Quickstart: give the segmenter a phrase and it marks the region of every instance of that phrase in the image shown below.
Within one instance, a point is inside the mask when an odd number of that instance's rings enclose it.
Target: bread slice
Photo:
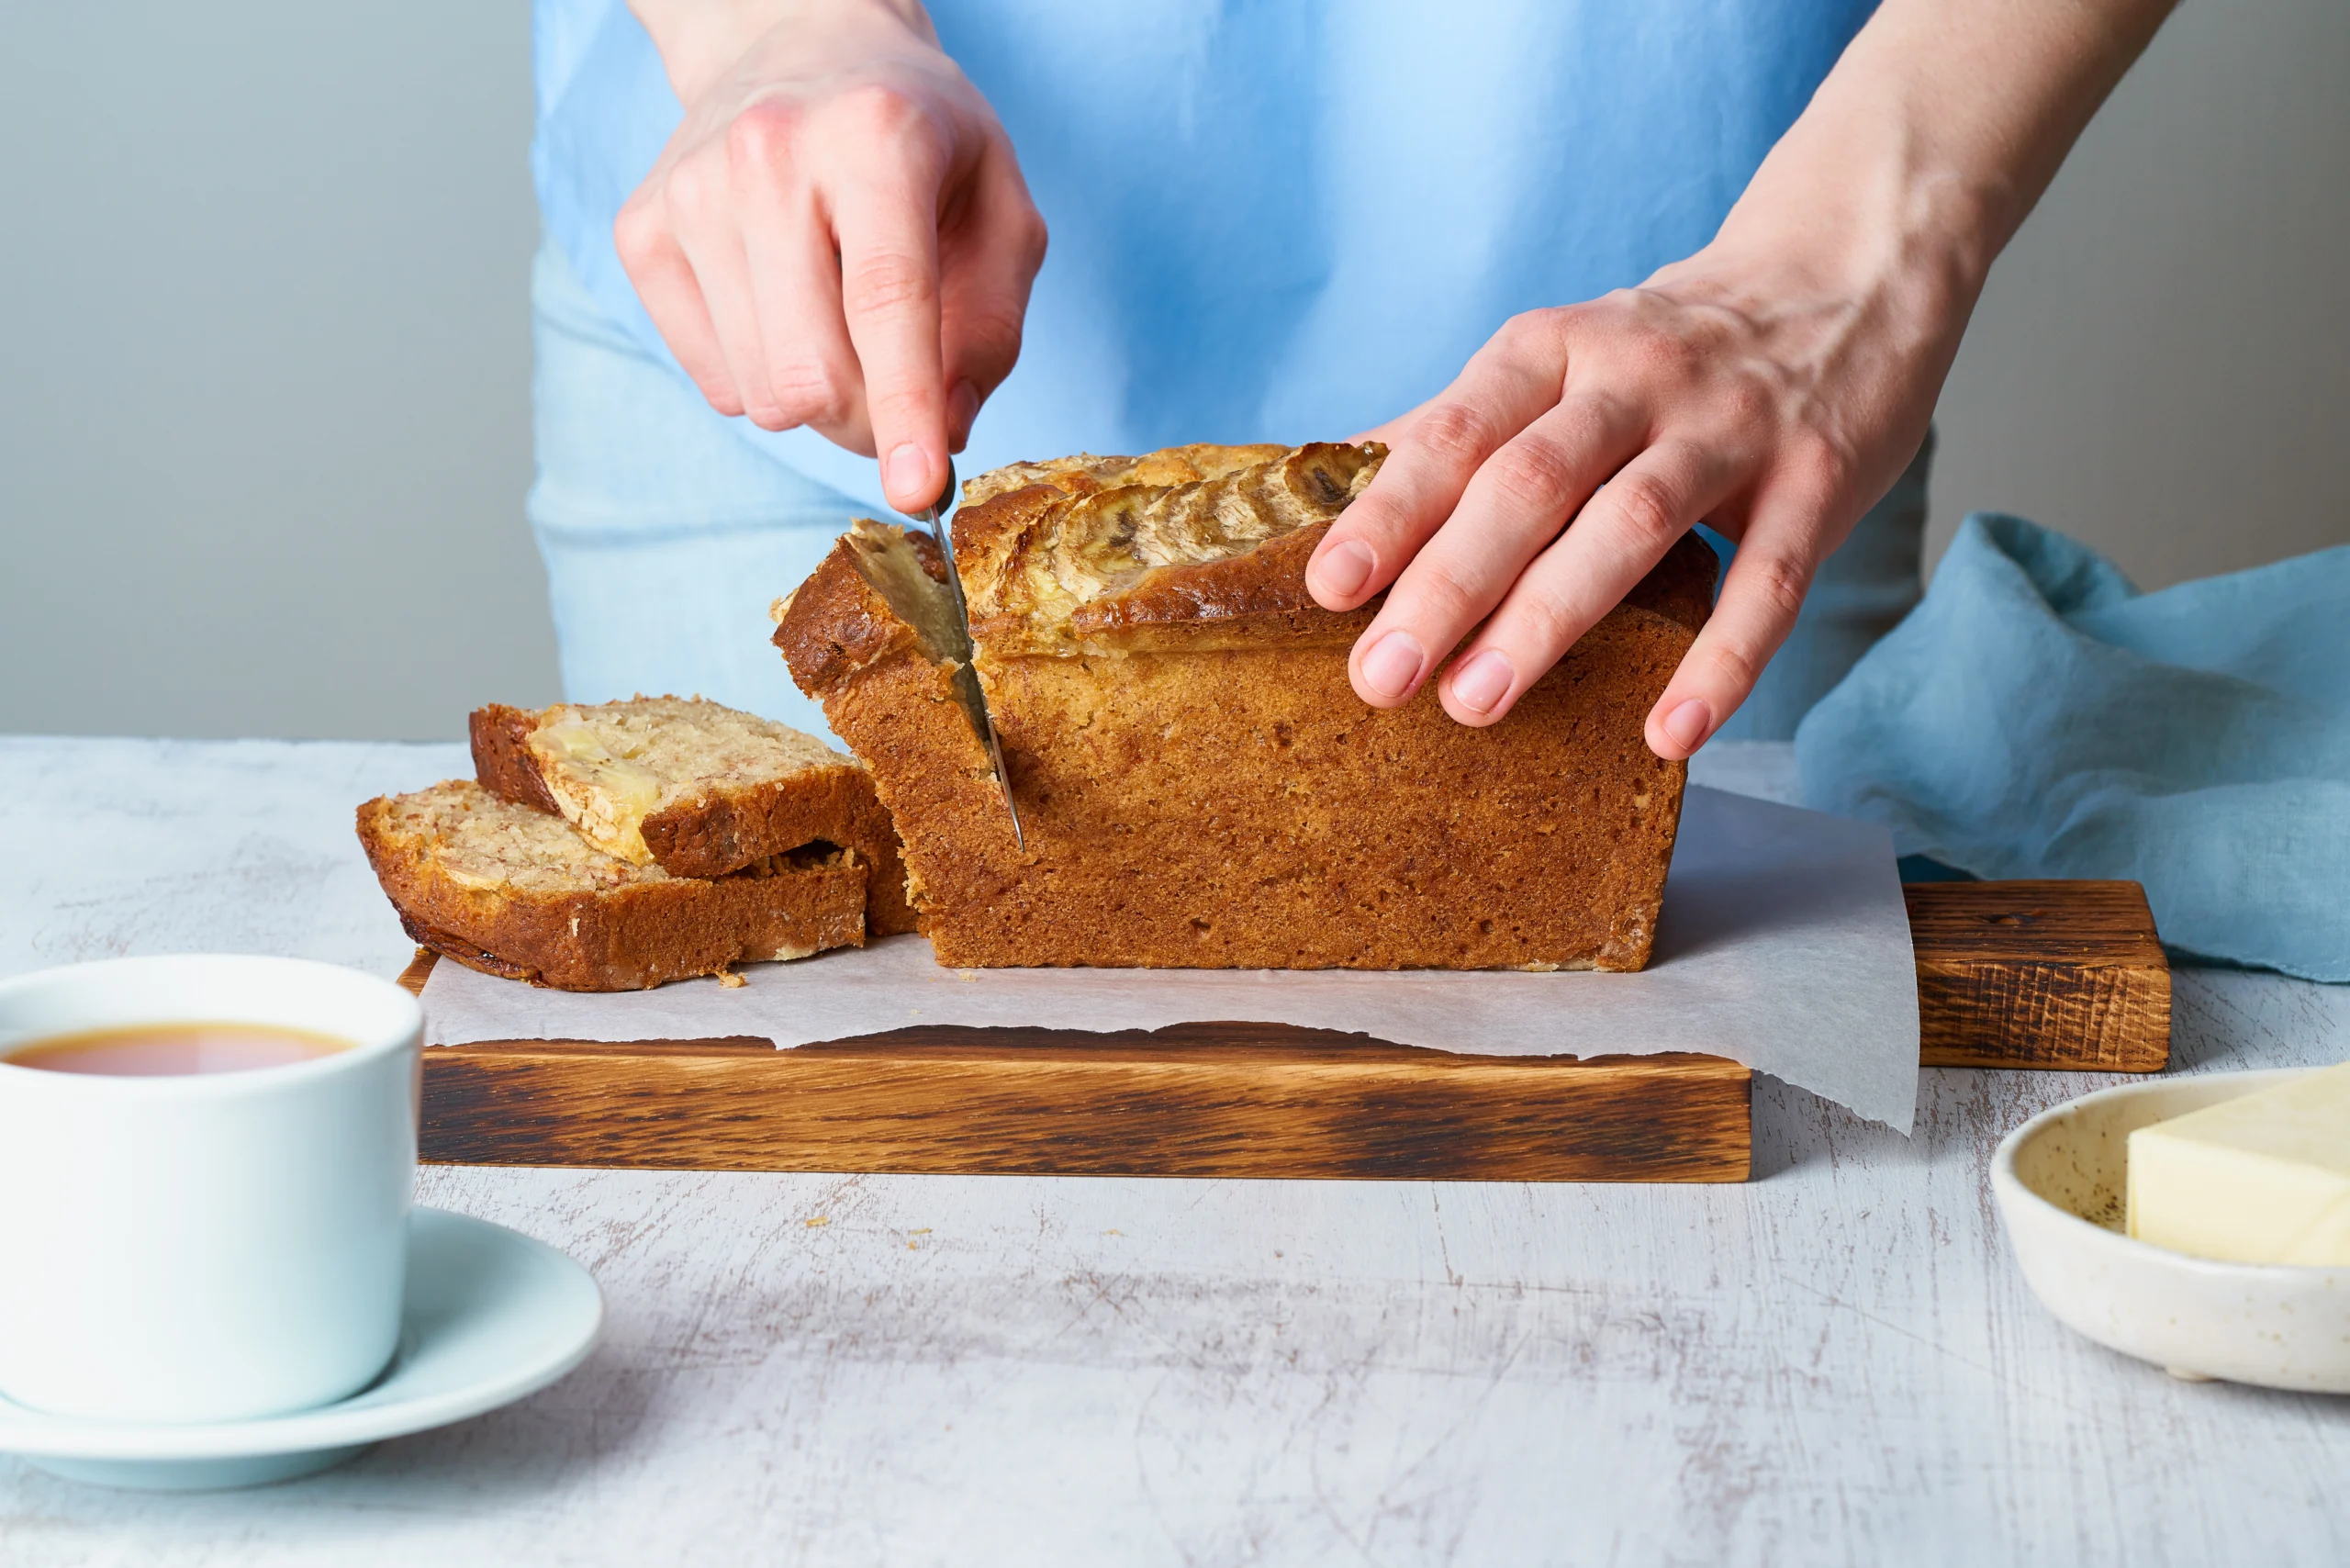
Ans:
[[[867,932],[878,936],[914,930],[896,833],[864,767],[816,739],[788,726],[703,700],[642,696],[629,700],[527,711],[495,703],[473,712],[470,728],[477,782],[503,800],[559,814],[602,851],[632,864],[654,864],[676,877],[715,878],[815,842],[853,849],[868,868]]]
[[[646,989],[674,980],[724,972],[736,963],[802,958],[825,948],[863,945],[867,868],[848,850],[813,846],[711,879],[686,879],[606,855],[584,841],[559,817],[498,799],[472,781],[451,780],[417,793],[371,800],[357,810],[357,832],[378,879],[412,939],[484,972],[558,989],[596,991]]]
[[[946,587],[944,561],[931,534],[858,519],[800,587],[773,607],[778,643],[800,685],[824,704],[827,719],[866,762],[894,822],[920,823],[921,847],[901,830],[909,895],[942,962],[965,963],[970,949],[960,934],[967,912],[1012,896],[1023,868],[1007,852],[1013,833],[979,732],[968,641],[962,638]],[[941,944],[930,923],[941,908],[954,912],[958,928]]]
[[[1326,526],[1376,472],[1381,448],[1314,445],[1296,449],[1184,448],[1136,459],[1075,459],[975,478],[954,524],[974,637],[967,656],[952,636],[943,561],[928,535],[860,521],[778,612],[777,642],[799,683],[867,765],[901,834],[911,885],[940,962],[954,966],[1113,964],[1149,967],[1640,969],[1649,959],[1686,770],[1647,751],[1642,722],[1710,609],[1715,560],[1702,542],[1687,538],[1497,724],[1478,730],[1453,722],[1427,691],[1399,711],[1368,709],[1347,681],[1347,652],[1378,606],[1329,613],[1304,592],[1304,566]],[[1017,847],[983,747],[958,697],[966,659],[987,690],[1027,836]]]

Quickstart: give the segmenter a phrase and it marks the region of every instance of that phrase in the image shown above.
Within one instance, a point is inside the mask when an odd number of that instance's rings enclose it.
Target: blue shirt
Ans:
[[[930,8],[944,44],[1002,118],[1051,236],[1017,369],[982,411],[961,472],[1076,451],[1136,452],[1184,442],[1336,440],[1396,415],[1441,390],[1506,317],[1625,286],[1702,246],[1873,7],[1866,0],[934,0]],[[621,0],[539,0],[534,16],[538,125],[532,161],[546,233],[611,319],[647,353],[676,367],[618,263],[610,230],[620,207],[652,165],[682,114],[650,40]],[[874,465],[802,430],[771,434],[735,419],[742,439],[846,495],[879,505]]]

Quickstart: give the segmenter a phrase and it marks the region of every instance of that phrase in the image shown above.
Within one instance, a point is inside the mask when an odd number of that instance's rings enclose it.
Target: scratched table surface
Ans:
[[[1996,1139],[2031,1113],[2113,1079],[1950,1070],[1925,1073],[1917,1135],[1905,1138],[1763,1079],[1755,1085],[1755,1181],[1738,1186],[1487,1185],[425,1170],[420,1198],[542,1237],[587,1263],[609,1296],[608,1337],[580,1372],[508,1410],[382,1446],[338,1473],[247,1493],[167,1496],[92,1490],[0,1458],[0,1561],[9,1564],[229,1564],[1220,1563],[2338,1562],[2350,1560],[2350,1401],[2181,1382],[2071,1336],[2031,1298],[1999,1234],[1985,1172]],[[411,953],[352,839],[356,802],[465,770],[458,746],[20,738],[0,742],[0,974],[115,955],[207,949],[297,954],[394,975]],[[2350,992],[2250,972],[2178,975],[2174,1070],[2329,1063],[2350,1056]],[[1787,748],[1746,745],[1707,755],[1698,778],[1783,800],[1792,792]]]

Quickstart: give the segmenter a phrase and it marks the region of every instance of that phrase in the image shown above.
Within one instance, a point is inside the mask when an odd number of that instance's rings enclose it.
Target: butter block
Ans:
[[[2127,1144],[2126,1227],[2129,1236],[2182,1252],[2226,1261],[2350,1267],[2350,1062],[2133,1131]]]

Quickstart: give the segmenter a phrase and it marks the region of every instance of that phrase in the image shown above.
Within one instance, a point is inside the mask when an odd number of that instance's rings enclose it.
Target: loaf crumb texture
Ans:
[[[718,973],[737,963],[803,957],[831,947],[863,945],[866,868],[854,855],[833,846],[813,846],[767,858],[719,879],[683,878],[602,853],[555,815],[500,799],[472,780],[451,780],[417,793],[370,800],[356,813],[359,837],[382,886],[413,939],[484,971],[569,991],[641,990],[673,980]]]
[[[560,705],[543,711],[525,742],[562,813],[598,848],[637,864],[656,860],[644,831],[647,819],[700,807],[714,797],[775,788],[812,771],[855,766],[821,742],[789,727],[705,700],[670,697],[642,698],[589,706]],[[686,874],[718,875],[733,867],[669,868]]]

